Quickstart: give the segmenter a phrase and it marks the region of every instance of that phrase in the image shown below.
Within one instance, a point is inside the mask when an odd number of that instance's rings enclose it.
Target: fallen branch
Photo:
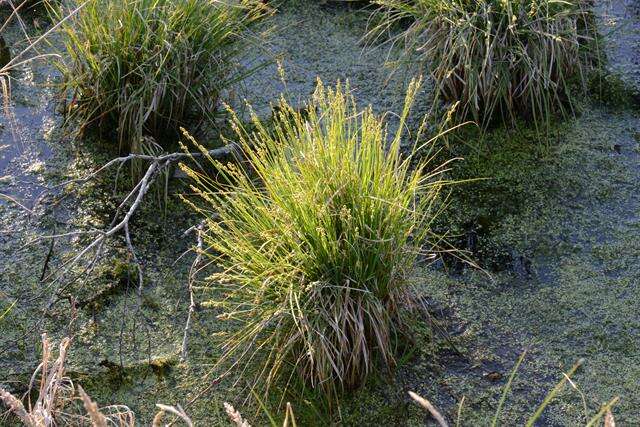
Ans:
[[[44,308],[45,315],[59,299],[63,298],[64,289],[86,276],[92,271],[100,259],[107,241],[118,234],[123,233],[129,254],[136,267],[138,279],[137,295],[138,299],[138,309],[140,309],[142,292],[144,285],[143,265],[137,254],[131,238],[130,220],[140,207],[145,197],[157,178],[177,162],[204,157],[211,159],[223,159],[239,154],[238,146],[232,143],[222,147],[206,151],[192,152],[181,152],[158,155],[132,154],[112,159],[94,171],[80,178],[69,180],[51,187],[40,194],[36,200],[43,200],[46,194],[55,192],[59,188],[72,184],[84,184],[94,179],[104,172],[116,166],[120,167],[132,161],[148,162],[147,170],[142,177],[124,198],[114,212],[112,222],[104,229],[78,230],[46,236],[40,236],[28,242],[25,247],[42,240],[87,236],[93,239],[70,259],[64,262],[57,268],[44,275],[41,281],[46,285],[41,287],[38,293],[23,302],[30,302],[43,297],[46,293],[50,292],[51,296]],[[91,253],[94,253],[87,265],[73,277],[69,278],[68,274],[72,268]],[[52,293],[51,290],[65,277],[64,287],[57,287]],[[185,131],[185,137],[191,138]],[[41,323],[44,316],[37,323]],[[35,205],[31,211],[35,211]],[[0,353],[6,349],[2,348]]]
[[[65,186],[74,183],[85,183],[95,178],[100,174],[116,165],[121,165],[135,160],[150,162],[143,176],[117,207],[112,221],[106,230],[97,229],[86,231],[78,231],[52,236],[42,236],[37,239],[56,238],[67,236],[90,235],[95,235],[94,240],[86,246],[75,256],[66,262],[58,269],[48,275],[45,279],[50,280],[54,283],[95,248],[97,257],[99,257],[102,245],[107,239],[123,231],[129,253],[138,267],[138,293],[140,294],[143,287],[143,270],[132,243],[129,227],[130,220],[141,204],[145,196],[154,183],[156,178],[176,162],[204,156],[217,159],[226,157],[236,152],[237,148],[233,143],[222,147],[204,152],[182,153],[174,153],[157,156],[138,154],[131,154],[113,159],[95,171],[82,178],[67,181],[54,187]],[[122,219],[118,219],[123,215]]]

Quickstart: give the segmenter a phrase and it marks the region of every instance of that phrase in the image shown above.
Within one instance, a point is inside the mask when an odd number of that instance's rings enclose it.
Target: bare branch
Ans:
[[[122,231],[124,232],[128,250],[138,267],[139,287],[142,288],[142,267],[136,255],[132,244],[128,225],[131,218],[140,206],[145,196],[155,181],[156,177],[173,164],[178,161],[206,155],[215,158],[223,158],[235,152],[237,148],[233,143],[223,147],[211,150],[207,152],[181,153],[174,153],[157,156],[138,154],[131,154],[111,160],[97,170],[82,178],[71,180],[57,186],[67,185],[71,183],[85,183],[93,179],[101,173],[115,165],[121,165],[129,161],[138,160],[151,162],[140,180],[122,201],[115,211],[113,219],[107,230],[94,230],[83,232],[77,232],[67,233],[67,235],[74,235],[83,234],[96,236],[92,242],[86,246],[74,257],[63,264],[56,272],[52,272],[46,279],[50,279],[54,282],[68,272],[70,268],[76,264],[94,249],[101,245],[104,241]],[[131,203],[122,219],[117,221],[129,202]]]

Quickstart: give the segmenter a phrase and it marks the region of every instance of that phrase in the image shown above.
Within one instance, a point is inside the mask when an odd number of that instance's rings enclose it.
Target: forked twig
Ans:
[[[76,231],[66,234],[75,236],[82,235],[94,235],[94,239],[72,258],[64,263],[55,271],[50,273],[44,280],[52,280],[53,284],[68,272],[68,271],[94,249],[99,256],[101,245],[109,238],[123,231],[128,250],[138,269],[139,293],[143,286],[142,267],[132,243],[129,227],[129,222],[139,207],[158,176],[176,162],[205,155],[212,158],[224,158],[236,152],[236,145],[230,144],[223,147],[204,152],[184,153],[174,153],[157,156],[138,154],[131,154],[113,159],[95,171],[82,178],[67,181],[53,188],[75,183],[85,183],[95,178],[101,173],[114,166],[137,160],[150,162],[143,176],[117,207],[112,221],[106,230],[97,229],[85,231]],[[61,237],[61,234],[56,236],[43,236],[38,239]]]

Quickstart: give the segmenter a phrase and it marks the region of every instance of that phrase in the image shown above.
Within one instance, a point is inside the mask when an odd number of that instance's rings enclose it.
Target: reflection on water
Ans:
[[[45,161],[53,155],[50,143],[60,126],[61,120],[55,113],[54,93],[53,82],[55,78],[55,70],[49,65],[38,61],[27,64],[11,73],[11,95],[8,108],[3,108],[0,112],[0,192],[18,200],[26,206],[32,205],[35,197],[44,189]],[[9,202],[0,198],[0,204]]]

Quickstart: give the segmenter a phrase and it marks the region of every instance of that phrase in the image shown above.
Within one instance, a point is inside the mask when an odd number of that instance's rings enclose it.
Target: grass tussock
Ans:
[[[438,194],[444,183],[439,177],[442,167],[433,169],[411,153],[403,158],[400,148],[405,120],[419,84],[412,83],[397,135],[388,138],[386,124],[368,108],[359,111],[346,88],[327,89],[320,83],[305,110],[297,111],[282,99],[272,128],[254,118],[251,132],[236,118],[233,124],[247,161],[243,166],[212,162],[219,179],[185,167],[186,172],[194,179],[193,189],[203,200],[193,205],[206,216],[205,254],[221,268],[209,281],[217,296],[213,303],[222,310],[221,319],[231,320],[233,331],[224,337],[222,360],[246,367],[254,358],[262,369],[256,377],[267,389],[279,380],[285,387],[292,381],[310,386],[332,401],[342,390],[358,387],[375,368],[394,366],[394,343],[406,324],[402,308],[410,297],[409,281],[416,258],[431,248],[430,224],[436,214]]]
[[[496,119],[513,123],[518,117],[532,120],[536,125],[546,123],[554,115],[564,115],[573,111],[571,88],[574,81],[583,87],[587,72],[594,62],[594,51],[588,48],[596,39],[596,32],[590,10],[591,0],[375,0],[384,7],[385,19],[371,32],[378,35],[400,21],[412,23],[393,40],[405,45],[405,52],[412,60],[419,59],[427,64],[435,84],[435,101],[459,102],[455,115],[462,121],[473,120],[484,128]]]
[[[237,64],[247,38],[247,27],[267,12],[266,6],[256,0],[67,0],[64,7],[54,10],[57,20],[71,11],[80,8],[62,27],[64,47],[58,66],[63,75],[62,93],[68,102],[66,109],[69,119],[80,124],[81,129],[96,127],[106,131],[115,131],[122,151],[142,152],[142,136],[151,136],[160,141],[167,140],[165,133],[174,131],[187,122],[212,118],[223,90],[242,78],[244,73]]]

